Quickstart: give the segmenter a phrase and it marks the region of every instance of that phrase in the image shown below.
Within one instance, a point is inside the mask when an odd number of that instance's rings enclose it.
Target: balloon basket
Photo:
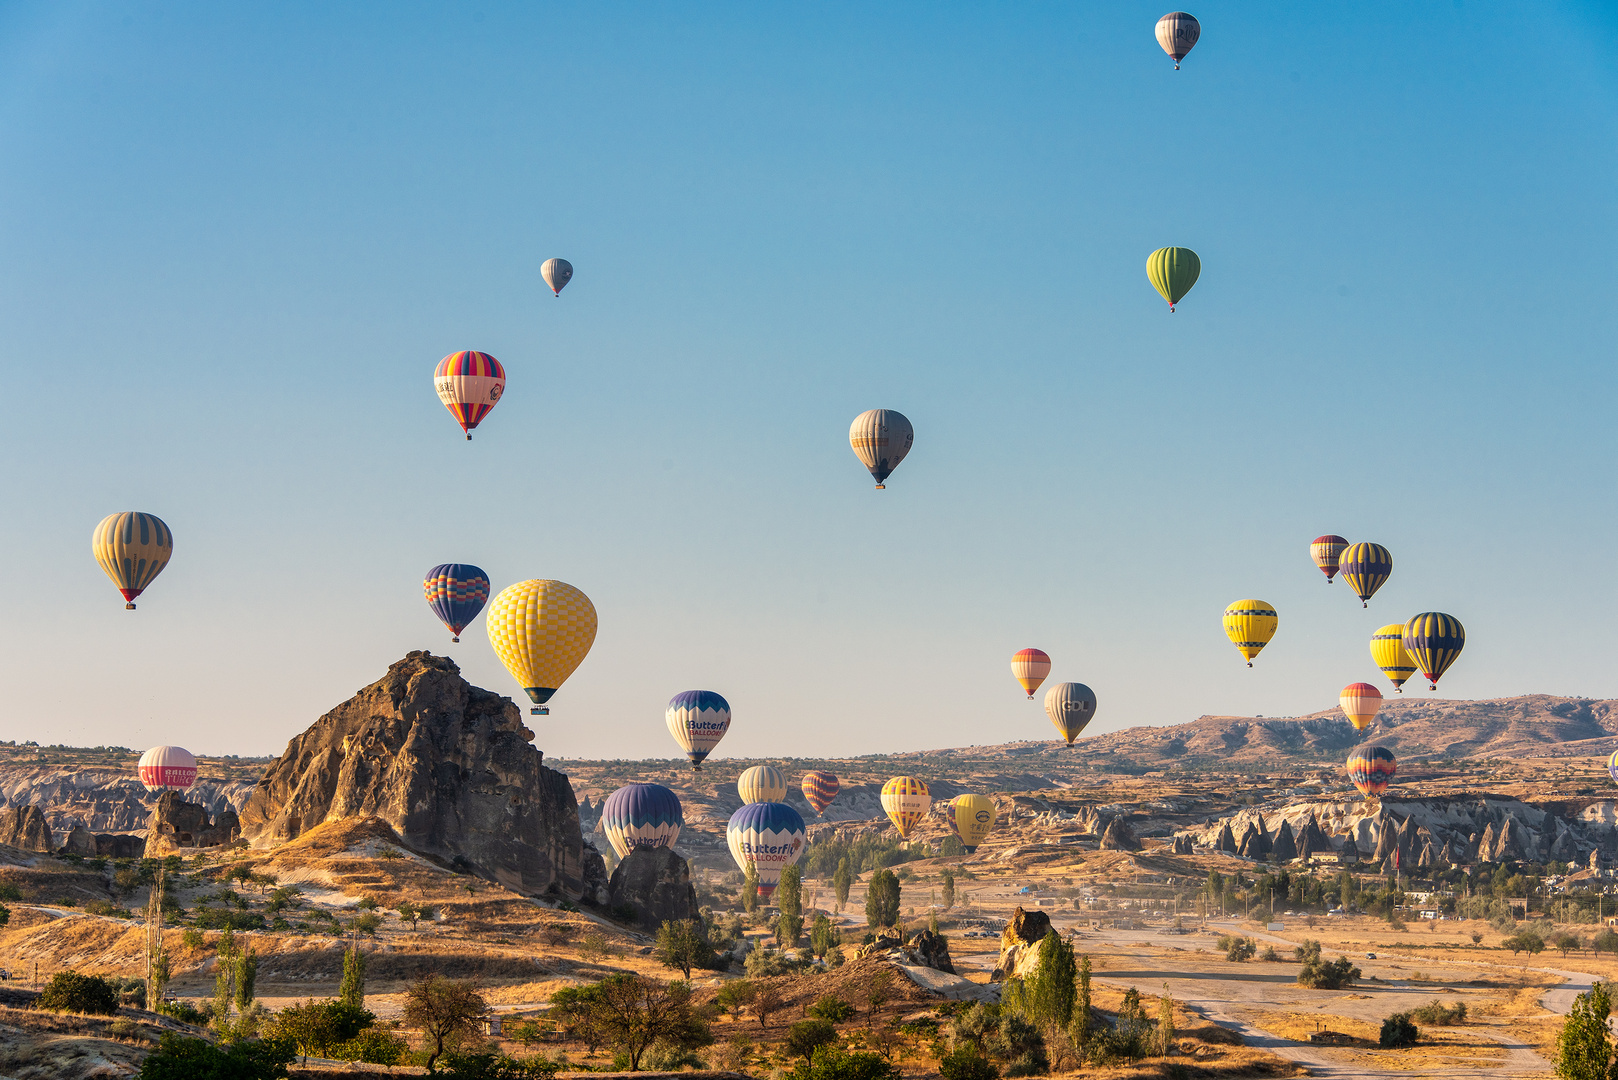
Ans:
[[[136,604],[133,602],[126,602],[126,610],[136,610]]]
[[[466,441],[472,441],[472,436],[469,431],[466,434]]]
[[[885,485],[880,483],[875,485],[875,490],[885,490]]]
[[[452,643],[459,643],[460,640],[458,636],[452,636]]]
[[[530,709],[531,715],[549,715],[549,711],[548,707],[542,706],[534,706]]]

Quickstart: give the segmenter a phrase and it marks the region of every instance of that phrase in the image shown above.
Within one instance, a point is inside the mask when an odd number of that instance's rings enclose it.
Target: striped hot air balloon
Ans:
[[[490,582],[484,571],[470,564],[441,564],[429,570],[423,580],[425,598],[433,612],[451,632],[453,642],[459,642],[459,634],[484,607],[490,592]]]
[[[840,790],[840,781],[836,774],[821,770],[814,770],[805,773],[801,781],[801,789],[806,799],[818,814],[822,814],[835,798]]]
[[[105,518],[95,527],[92,537],[92,553],[98,563],[126,600],[126,610],[136,609],[134,601],[165,568],[173,553],[172,533],[163,521],[152,514],[131,511],[113,514]]]
[[[1402,684],[1417,671],[1416,661],[1405,649],[1403,643],[1404,623],[1396,623],[1383,626],[1374,633],[1370,641],[1370,651],[1374,662],[1395,687],[1396,692],[1402,692]]]
[[[1049,655],[1037,648],[1026,648],[1015,653],[1011,661],[1011,669],[1014,676],[1025,691],[1028,699],[1032,700],[1035,692],[1049,674],[1051,663]]]
[[[471,432],[500,400],[506,381],[504,369],[494,357],[483,352],[468,350],[450,354],[440,361],[434,373],[435,388],[442,401],[462,427],[467,439],[471,440]]]
[[[1044,704],[1048,717],[1070,747],[1094,716],[1097,706],[1095,692],[1083,683],[1065,682],[1051,686],[1045,695]]]
[[[561,581],[534,579],[508,586],[495,598],[485,623],[495,653],[533,702],[532,715],[547,715],[546,702],[582,662],[592,646],[597,632],[597,612],[588,597],[580,590]]]
[[[885,489],[885,480],[900,464],[912,447],[914,434],[912,425],[906,417],[896,411],[884,409],[873,409],[860,414],[851,425],[849,436],[853,451],[875,480],[877,490]]]
[[[1340,705],[1345,715],[1356,731],[1364,731],[1376,717],[1383,700],[1381,692],[1373,685],[1362,682],[1356,682],[1344,687],[1340,695]]]
[[[1155,30],[1157,39],[1163,49],[1175,62],[1175,70],[1180,70],[1180,63],[1196,44],[1200,36],[1200,24],[1194,16],[1182,11],[1176,11],[1165,15],[1158,20]]]
[[[1166,247],[1154,251],[1148,258],[1147,271],[1150,282],[1168,302],[1171,314],[1180,300],[1194,286],[1200,275],[1200,257],[1190,248]]]
[[[1416,615],[1405,623],[1401,643],[1430,683],[1429,690],[1436,690],[1436,682],[1452,665],[1459,656],[1465,644],[1465,631],[1458,619],[1444,613],[1428,612]]]
[[[756,873],[760,898],[767,901],[771,897],[783,870],[798,863],[806,847],[806,830],[803,820],[796,810],[783,801],[746,804],[730,817],[726,832],[727,844],[734,860],[744,872],[751,866]]]
[[[1350,546],[1345,538],[1332,534],[1317,537],[1311,544],[1310,549],[1312,558],[1331,583],[1338,570],[1341,553]]]
[[[1339,569],[1346,582],[1362,601],[1362,607],[1368,607],[1368,599],[1390,578],[1392,567],[1391,553],[1382,545],[1361,542],[1351,545],[1340,554]]]
[[[559,293],[569,282],[574,273],[572,265],[569,261],[559,258],[550,258],[543,263],[541,269],[541,275],[547,286],[553,290],[553,294],[559,297]]]
[[[932,803],[929,789],[925,782],[910,776],[898,776],[890,779],[883,785],[880,798],[882,807],[902,838],[908,839],[911,829],[925,817]]]
[[[188,750],[177,746],[165,745],[151,748],[144,753],[138,762],[138,777],[148,792],[161,792],[167,790],[183,791],[191,787],[198,774],[196,759]]]
[[[725,735],[731,722],[731,710],[725,698],[715,692],[706,690],[695,690],[678,693],[670,701],[666,711],[666,723],[671,734],[687,755],[695,772],[701,772],[703,762]]]
[[[975,793],[967,793],[958,796],[948,804],[948,818],[952,830],[961,840],[968,854],[974,853],[993,828],[997,816],[993,801],[983,795]]]
[[[661,785],[649,783],[633,783],[619,788],[608,796],[603,805],[601,825],[615,853],[621,859],[637,848],[673,847],[683,826],[683,806],[674,792]]]
[[[1614,780],[1618,784],[1618,751],[1616,751],[1607,759],[1607,767],[1610,775]]]
[[[1278,615],[1273,606],[1261,600],[1253,599],[1243,599],[1230,604],[1225,610],[1223,616],[1223,626],[1227,636],[1247,661],[1247,666],[1252,667],[1252,660],[1272,639],[1278,627]]]
[[[748,768],[741,773],[737,781],[738,793],[744,803],[783,802],[786,798],[788,788],[785,776],[778,768],[760,765]]]
[[[1381,796],[1386,791],[1396,772],[1396,759],[1391,751],[1377,744],[1357,749],[1348,757],[1346,774],[1361,794],[1369,798]]]

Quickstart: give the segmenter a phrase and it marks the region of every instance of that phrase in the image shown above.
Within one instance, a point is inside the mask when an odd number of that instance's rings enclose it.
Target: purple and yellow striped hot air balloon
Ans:
[[[1396,772],[1396,758],[1391,751],[1379,745],[1374,745],[1356,749],[1348,759],[1346,768],[1349,778],[1361,794],[1369,798],[1378,798],[1386,791]]]
[[[814,770],[805,773],[801,781],[801,789],[806,799],[818,814],[822,814],[835,798],[840,790],[840,780],[835,774],[828,771]]]
[[[485,606],[490,592],[490,582],[485,572],[470,564],[442,564],[429,569],[423,581],[425,599],[434,613],[452,633],[452,642],[459,642],[459,634]]]
[[[466,350],[450,354],[440,361],[434,373],[434,387],[442,401],[462,427],[469,442],[473,430],[501,398],[506,381],[506,374],[501,364],[492,355],[474,350]]]

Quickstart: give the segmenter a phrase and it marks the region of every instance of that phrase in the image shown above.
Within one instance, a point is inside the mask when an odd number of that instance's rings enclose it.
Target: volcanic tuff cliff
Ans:
[[[345,818],[378,818],[387,822],[411,848],[524,893],[535,894],[554,887],[575,896],[605,880],[598,853],[583,844],[573,789],[565,775],[545,767],[513,701],[465,682],[453,660],[414,651],[389,667],[386,675],[316,721],[266,771],[240,811],[242,834],[258,847],[293,839],[325,822]]]

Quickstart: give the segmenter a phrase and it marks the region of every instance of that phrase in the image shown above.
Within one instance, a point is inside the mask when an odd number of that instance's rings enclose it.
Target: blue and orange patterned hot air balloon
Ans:
[[[502,366],[493,356],[479,351],[467,350],[449,354],[437,365],[434,377],[435,388],[442,401],[465,431],[467,440],[471,440],[471,432],[501,398],[507,377]]]
[[[822,770],[814,770],[805,773],[801,781],[801,789],[806,799],[818,814],[822,814],[835,798],[840,790],[840,781],[836,774]]]
[[[1368,607],[1368,599],[1391,577],[1392,565],[1391,553],[1378,543],[1354,543],[1344,550],[1339,557],[1339,571],[1347,583],[1362,601],[1362,607]]]
[[[1391,751],[1379,745],[1374,745],[1356,749],[1347,760],[1347,772],[1350,780],[1365,797],[1379,797],[1386,791],[1396,772],[1396,759]]]
[[[1331,583],[1339,568],[1340,555],[1351,545],[1344,537],[1328,534],[1316,538],[1311,544],[1310,549],[1312,558]]]
[[[490,592],[490,582],[484,571],[470,564],[441,564],[428,571],[423,581],[425,599],[434,613],[452,633],[452,641],[458,642],[460,633],[484,607]]]

